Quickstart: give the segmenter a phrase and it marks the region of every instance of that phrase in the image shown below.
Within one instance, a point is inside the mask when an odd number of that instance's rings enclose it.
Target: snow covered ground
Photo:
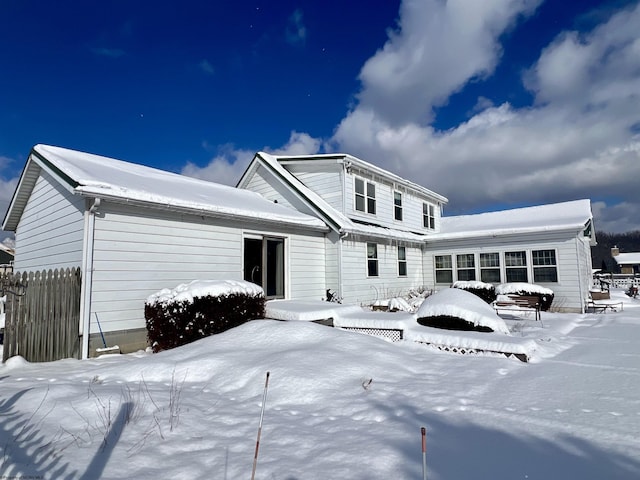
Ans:
[[[315,479],[422,479],[421,426],[427,429],[427,472],[429,480],[462,479],[640,479],[640,301],[627,298],[620,290],[611,296],[624,302],[624,311],[585,315],[542,312],[544,328],[529,318],[506,320],[513,334],[536,343],[532,364],[494,355],[459,355],[446,353],[412,342],[390,343],[376,338],[306,322],[258,320],[213,337],[159,354],[108,355],[88,361],[67,360],[32,365],[17,357],[0,366],[0,478],[93,479],[250,479],[266,374],[270,373],[256,478],[290,480]]]

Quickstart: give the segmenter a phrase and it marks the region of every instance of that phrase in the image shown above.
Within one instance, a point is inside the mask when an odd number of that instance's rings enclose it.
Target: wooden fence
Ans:
[[[15,355],[20,355],[30,362],[41,362],[73,357],[78,358],[80,353],[79,320],[81,280],[80,268],[73,269],[5,274],[0,276],[0,296],[6,295],[6,306],[3,361]]]

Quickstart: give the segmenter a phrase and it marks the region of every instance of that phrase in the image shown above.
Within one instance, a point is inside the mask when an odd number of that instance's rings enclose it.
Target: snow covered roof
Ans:
[[[628,253],[621,253],[613,257],[618,265],[627,265],[640,264],[640,252],[630,252]]]
[[[257,193],[169,172],[102,156],[46,145],[36,145],[32,151],[4,221],[3,228],[10,230],[15,229],[29,194],[41,168],[49,172],[73,193],[92,198],[99,198],[196,213],[200,215],[250,218],[268,222],[281,223],[326,230],[326,226],[321,220],[267,200]]]
[[[278,178],[290,187],[293,191],[297,192],[302,201],[306,201],[307,205],[337,231],[345,233],[359,234],[383,238],[390,238],[407,241],[421,242],[425,241],[425,235],[408,231],[355,222],[328,204],[323,198],[301,182],[298,178],[281,165],[279,161],[282,158],[290,159],[295,158],[311,158],[309,157],[279,157],[263,152],[258,152],[252,165],[256,165],[256,161],[263,165]],[[251,167],[251,165],[238,184],[242,185]],[[318,158],[323,156],[314,156]]]
[[[441,229],[440,233],[430,235],[428,239],[439,240],[445,240],[478,236],[492,236],[547,231],[571,230],[582,231],[592,218],[590,199],[572,201],[477,214],[447,217],[441,217]]]

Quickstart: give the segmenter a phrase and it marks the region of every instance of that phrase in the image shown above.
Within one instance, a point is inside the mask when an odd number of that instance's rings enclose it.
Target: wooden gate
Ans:
[[[81,278],[80,268],[64,269],[1,275],[0,280],[0,296],[6,295],[6,306],[3,361],[15,355],[20,355],[30,362],[43,362],[73,357],[79,359],[80,349],[79,327]]]

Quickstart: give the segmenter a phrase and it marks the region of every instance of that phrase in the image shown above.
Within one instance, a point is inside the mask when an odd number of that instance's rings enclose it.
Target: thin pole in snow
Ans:
[[[423,476],[423,480],[426,480],[427,477],[426,472],[426,429],[425,427],[421,427],[422,447],[422,464]]]
[[[255,476],[260,440],[261,433],[265,406],[270,372],[267,370],[263,396],[260,419],[255,450],[251,480],[254,480]]]

